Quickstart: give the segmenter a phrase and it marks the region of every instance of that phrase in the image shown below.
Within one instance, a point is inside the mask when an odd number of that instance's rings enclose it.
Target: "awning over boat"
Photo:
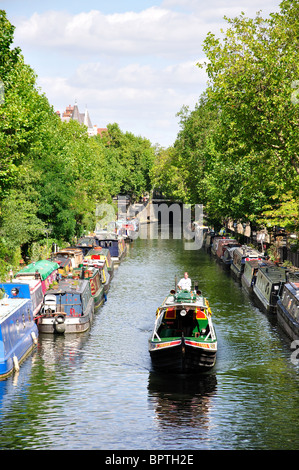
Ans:
[[[42,280],[45,280],[54,270],[59,269],[59,267],[58,263],[47,260],[41,260],[30,264],[18,272],[16,276],[26,274],[33,274],[37,271],[39,272]]]

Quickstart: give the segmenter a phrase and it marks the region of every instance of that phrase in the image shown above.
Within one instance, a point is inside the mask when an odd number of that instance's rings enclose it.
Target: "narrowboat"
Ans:
[[[217,345],[217,339],[211,317],[211,312],[208,301],[203,297],[199,291],[179,291],[176,293],[173,289],[156,311],[156,318],[153,331],[149,341],[149,351],[151,358],[153,368],[158,370],[176,373],[195,372],[202,372],[210,370],[214,365],[216,361]]]
[[[233,260],[233,254],[236,248],[237,248],[236,246],[232,247],[229,246],[229,245],[224,248],[223,258],[222,256],[222,259],[223,265],[229,269],[230,269],[230,265],[232,264]]]
[[[223,239],[223,237],[217,236],[216,235],[213,239],[210,250],[212,254],[216,256],[217,249],[218,247],[219,241]]]
[[[12,298],[3,297],[0,301],[0,379],[5,379],[14,372],[18,372],[20,365],[33,349],[37,343],[38,335],[37,327],[34,321],[33,314],[32,303],[30,299]]]
[[[106,258],[107,264],[108,272],[110,275],[110,280],[113,278],[114,274],[114,263],[112,260],[110,252],[108,248],[96,247],[93,249],[89,250],[89,251],[84,258],[83,263],[83,264],[87,264],[86,262],[90,260],[100,260],[104,261]]]
[[[107,259],[102,260],[102,259],[95,258],[97,259],[92,258],[90,259],[84,259],[83,264],[84,267],[94,267],[98,269],[99,270],[103,286],[104,286],[104,295],[108,293],[110,287],[110,283],[111,279],[108,269],[107,263]]]
[[[274,265],[271,261],[255,259],[250,259],[252,260],[246,260],[244,266],[244,271],[241,277],[241,283],[244,288],[247,292],[251,294],[253,291],[253,286],[255,285],[257,273],[259,268]]]
[[[68,278],[72,277],[74,279],[84,279],[89,281],[91,290],[91,293],[94,300],[94,305],[95,309],[99,308],[103,304],[105,299],[104,294],[104,283],[103,285],[101,274],[99,269],[92,266],[87,267],[83,266],[78,267],[80,268],[76,268],[69,274]]]
[[[51,284],[57,280],[58,274],[59,265],[55,262],[48,260],[40,260],[30,264],[17,273],[15,277],[17,281],[20,279],[32,280],[37,279],[41,279],[42,290],[44,295]]]
[[[258,270],[255,284],[253,288],[254,299],[259,307],[266,313],[276,313],[277,309],[277,302],[278,298],[282,291],[283,286],[286,282],[287,278],[287,273],[286,269],[273,265],[275,266],[271,266],[261,267]]]
[[[289,280],[283,287],[282,293],[280,297],[277,302],[277,319],[278,323],[287,335],[291,340],[299,340],[299,275],[297,274],[293,279],[290,274]]]
[[[207,232],[205,236],[203,245],[205,250],[209,253],[211,251],[211,247],[213,243],[214,238],[216,237],[216,232],[212,231],[208,232]]]
[[[231,239],[227,238],[228,239],[223,238],[218,241],[217,250],[216,248],[216,253],[215,253],[218,259],[222,261],[225,250],[230,247],[231,248],[240,247],[241,245],[235,239]]]
[[[230,268],[232,272],[233,276],[234,276],[239,280],[241,280],[241,277],[243,273],[245,264],[245,261],[251,259],[260,259],[258,260],[264,259],[264,256],[259,252],[258,251],[246,246],[247,245],[244,245],[234,250],[233,255],[233,259]]]
[[[123,259],[126,253],[126,245],[124,239],[115,234],[108,234],[106,235],[100,235],[97,237],[99,241],[99,245],[103,248],[108,248],[110,252],[111,256],[111,258],[114,262],[114,266],[120,264],[120,263]]]
[[[84,237],[82,237],[78,240],[77,244],[69,248],[73,248],[80,249],[83,253],[83,257],[87,254],[89,250],[97,246],[99,246],[98,240],[94,237],[88,236]]]
[[[39,315],[36,320],[38,329],[40,333],[51,334],[55,334],[82,333],[90,328],[94,315],[94,300],[91,293],[90,283],[86,280],[74,279],[66,279],[60,281],[56,287],[48,291],[44,297],[44,301]]]
[[[75,248],[67,247],[56,252],[56,256],[61,256],[68,257],[71,261],[72,265],[72,269],[78,267],[83,261],[83,252],[79,248]]]
[[[66,275],[68,272],[72,271],[73,267],[72,266],[72,262],[68,255],[65,255],[53,253],[53,254],[50,261],[55,262],[59,265],[58,272],[58,273],[62,275]]]
[[[43,293],[41,281],[40,279],[33,280],[27,279],[29,280],[18,278],[17,282],[1,283],[0,288],[4,291],[8,298],[31,299],[34,317],[38,314],[41,308],[43,301]]]

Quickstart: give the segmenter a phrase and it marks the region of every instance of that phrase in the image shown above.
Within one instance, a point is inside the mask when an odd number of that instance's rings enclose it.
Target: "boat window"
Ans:
[[[175,319],[176,317],[176,312],[174,308],[167,308],[165,314],[165,319]]]

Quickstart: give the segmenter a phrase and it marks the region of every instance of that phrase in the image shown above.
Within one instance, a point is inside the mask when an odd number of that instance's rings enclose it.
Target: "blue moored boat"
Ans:
[[[40,279],[33,280],[33,279],[19,278],[13,282],[4,283],[0,283],[0,288],[5,292],[6,296],[10,298],[31,299],[32,303],[34,317],[37,316],[41,308],[43,301],[43,293],[41,281]]]
[[[34,321],[33,314],[32,303],[30,299],[10,298],[5,297],[0,302],[0,379],[4,379],[15,371],[18,371],[20,363],[25,359],[37,343],[38,332],[37,327]]]
[[[75,333],[79,333],[87,331],[90,327],[94,316],[94,299],[91,292],[91,287],[88,280],[66,279],[60,281],[58,285],[47,291],[44,297],[44,302],[37,320],[38,329],[40,333],[60,334]]]

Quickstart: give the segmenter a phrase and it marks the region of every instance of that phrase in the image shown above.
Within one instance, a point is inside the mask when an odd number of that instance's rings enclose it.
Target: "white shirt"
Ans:
[[[182,290],[186,290],[191,291],[191,279],[189,278],[183,278],[179,281],[178,285]]]

